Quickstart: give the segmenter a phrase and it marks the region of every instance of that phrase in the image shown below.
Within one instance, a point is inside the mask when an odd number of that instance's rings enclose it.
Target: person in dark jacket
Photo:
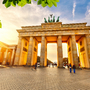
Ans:
[[[70,70],[70,74],[72,71],[71,62],[69,66]]]
[[[73,71],[75,74],[75,69],[76,69],[75,65],[73,65]]]
[[[35,63],[35,71],[37,68],[37,63]]]

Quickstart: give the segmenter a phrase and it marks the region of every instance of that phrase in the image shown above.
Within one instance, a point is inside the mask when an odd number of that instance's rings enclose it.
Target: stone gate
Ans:
[[[90,26],[86,26],[87,23],[78,23],[66,24],[62,24],[62,22],[53,22],[51,23],[42,23],[41,25],[37,26],[22,26],[22,29],[17,30],[17,31],[19,34],[18,46],[17,47],[16,54],[15,58],[14,65],[27,65],[31,66],[35,64],[37,61],[37,57],[38,43],[41,43],[41,51],[40,62],[40,66],[47,66],[47,43],[57,43],[57,66],[59,67],[63,67],[63,58],[62,47],[62,43],[67,43],[68,55],[68,62],[72,64],[71,65],[75,64],[77,68],[79,67],[79,63],[78,59],[76,43],[78,44],[79,56],[80,62],[82,65],[82,67],[90,68]]]

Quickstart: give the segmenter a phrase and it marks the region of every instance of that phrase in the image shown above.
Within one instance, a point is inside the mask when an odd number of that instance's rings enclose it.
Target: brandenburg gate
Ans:
[[[18,44],[15,57],[14,64],[15,65],[26,65],[30,66],[34,65],[37,61],[37,57],[38,43],[41,43],[41,51],[40,62],[40,66],[47,66],[47,43],[57,43],[57,66],[59,67],[63,67],[63,58],[62,43],[67,43],[68,55],[68,62],[72,64],[71,65],[75,64],[75,65],[78,69],[79,65],[77,50],[76,43],[78,44],[78,48],[79,54],[80,63],[81,63],[83,67],[90,68],[90,26],[86,26],[87,23],[78,23],[66,24],[62,24],[62,22],[49,22],[47,23],[41,23],[41,25],[37,26],[22,26],[22,29],[17,30],[18,34],[19,32],[19,37]]]

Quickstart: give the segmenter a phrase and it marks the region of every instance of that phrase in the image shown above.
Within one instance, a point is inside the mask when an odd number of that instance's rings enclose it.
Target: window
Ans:
[[[27,46],[27,42],[25,42],[25,46]]]
[[[69,41],[68,44],[69,45],[70,45]]]
[[[80,47],[82,45],[82,41],[80,41]]]
[[[37,46],[37,42],[35,40],[35,46]]]

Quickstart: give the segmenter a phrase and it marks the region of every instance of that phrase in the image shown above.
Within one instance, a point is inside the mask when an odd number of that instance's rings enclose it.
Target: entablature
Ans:
[[[80,30],[90,30],[90,26],[86,26],[84,27],[67,27],[55,28],[47,28],[35,29],[28,29],[30,28],[24,29],[18,29],[17,32],[20,32],[18,33],[23,32],[47,32],[60,31],[67,31]]]
[[[65,35],[83,35],[90,34],[89,31],[90,30],[75,30],[73,31],[59,31],[47,32],[43,32],[45,31],[41,32],[40,31],[38,32],[20,32],[19,35],[22,36],[52,36]]]

